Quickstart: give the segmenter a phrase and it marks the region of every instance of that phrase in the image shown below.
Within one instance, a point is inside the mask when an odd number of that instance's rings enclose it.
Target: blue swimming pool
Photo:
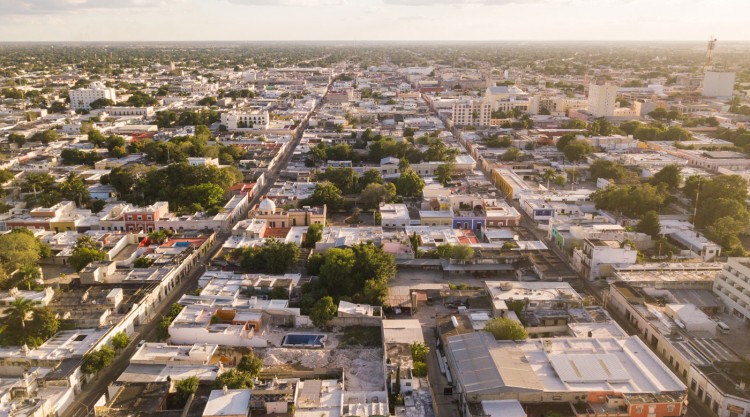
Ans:
[[[326,335],[320,334],[287,334],[282,340],[281,346],[286,347],[295,347],[316,348],[320,348],[324,347],[326,339]]]
[[[189,247],[191,244],[191,242],[187,241],[180,241],[174,243],[174,247]]]

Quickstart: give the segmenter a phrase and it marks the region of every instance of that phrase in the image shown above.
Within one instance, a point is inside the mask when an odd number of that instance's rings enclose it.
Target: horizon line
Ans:
[[[261,40],[237,39],[193,39],[187,40],[165,39],[157,40],[15,40],[2,40],[0,44],[37,43],[55,44],[74,43],[96,44],[107,43],[156,43],[173,42],[178,43],[201,42],[231,42],[254,43],[326,43],[335,42],[358,43],[404,43],[408,42],[431,43],[483,43],[502,42],[565,43],[574,42],[578,43],[617,42],[629,43],[644,42],[708,42],[708,40],[700,39],[592,39],[585,40],[581,39],[479,39],[475,40],[447,39],[434,40],[418,39],[394,39],[388,40],[368,39],[358,40],[336,39],[319,39],[315,40],[305,39],[290,40],[274,39]],[[750,39],[723,39],[721,43],[730,42],[750,43]]]

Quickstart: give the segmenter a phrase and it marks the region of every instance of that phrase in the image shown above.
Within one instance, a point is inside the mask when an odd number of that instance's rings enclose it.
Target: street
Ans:
[[[151,320],[139,327],[131,337],[131,343],[120,352],[110,365],[85,384],[81,392],[77,395],[73,406],[69,408],[63,417],[77,417],[90,414],[93,410],[94,405],[105,393],[110,383],[116,380],[119,375],[128,367],[130,358],[134,354],[142,340],[149,341],[155,340],[154,334],[159,323],[172,304],[176,303],[184,294],[192,290],[197,286],[198,280],[205,271],[207,262],[217,254],[230,234],[219,232],[212,246],[198,261],[188,276],[179,283],[158,306],[152,314]],[[282,169],[286,167],[301,139],[310,117],[321,105],[319,101],[301,123],[296,133],[293,137],[291,146],[287,147],[285,153],[279,163],[269,172],[265,186],[256,192],[247,207],[252,208],[276,181]],[[332,86],[329,82],[328,89]],[[244,214],[240,219],[244,219]]]

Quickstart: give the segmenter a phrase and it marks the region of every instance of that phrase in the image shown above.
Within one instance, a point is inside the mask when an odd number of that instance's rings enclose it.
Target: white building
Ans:
[[[483,100],[473,100],[469,99],[467,100],[458,101],[453,104],[453,109],[452,118],[455,125],[464,126],[489,126],[491,117],[492,107],[490,103]]]
[[[731,97],[733,93],[735,81],[736,72],[714,71],[706,71],[703,82],[702,95],[706,97]]]
[[[407,206],[404,204],[381,204],[379,209],[381,217],[381,225],[384,227],[405,227],[410,225],[411,221]]]
[[[153,117],[155,114],[154,108],[152,106],[142,107],[116,107],[110,106],[102,109],[102,111],[110,116],[120,117],[133,116],[138,116],[148,118]]]
[[[210,394],[202,415],[204,417],[247,417],[250,413],[250,403],[252,395],[252,391],[248,389],[234,389],[230,390],[225,387],[221,390],[213,390]]]
[[[589,112],[595,117],[600,117],[613,116],[616,105],[616,97],[618,88],[616,85],[606,84],[600,85],[594,84],[590,84],[589,89],[588,102]]]
[[[116,93],[114,88],[106,87],[102,82],[92,82],[88,88],[82,88],[70,91],[69,96],[72,108],[76,110],[82,109],[89,110],[91,103],[99,99],[109,99],[116,103]]]
[[[257,110],[226,112],[221,114],[221,124],[227,127],[228,130],[247,129],[268,129],[270,125],[270,119],[269,112],[266,110],[255,109]]]
[[[524,112],[528,112],[530,109],[532,101],[527,93],[515,86],[491,86],[486,89],[485,94],[485,101],[490,104],[491,108],[493,111],[497,110],[505,112],[512,110],[518,110]]]
[[[743,258],[729,258],[727,262],[714,281],[713,292],[718,295],[728,311],[734,315],[746,320],[750,319],[750,258],[745,257]]]
[[[622,245],[619,241],[592,239],[585,239],[583,243],[583,248],[574,250],[573,257],[573,263],[579,273],[587,279],[592,280],[608,275],[612,270],[612,265],[628,265],[636,263],[637,255],[637,250],[629,245]]]

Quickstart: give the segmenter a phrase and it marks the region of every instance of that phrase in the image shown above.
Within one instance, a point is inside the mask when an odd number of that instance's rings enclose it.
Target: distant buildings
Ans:
[[[95,101],[101,99],[108,99],[114,102],[116,101],[116,93],[114,88],[106,87],[102,82],[92,82],[88,88],[81,88],[73,90],[70,90],[69,95],[71,105],[74,110],[87,110],[91,109],[90,104]]]

